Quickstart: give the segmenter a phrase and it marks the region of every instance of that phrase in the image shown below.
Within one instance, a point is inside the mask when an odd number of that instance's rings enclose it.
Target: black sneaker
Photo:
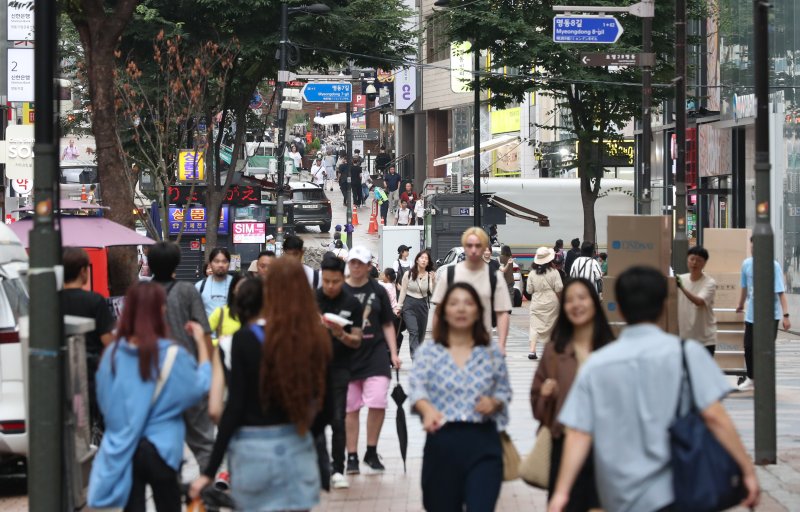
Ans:
[[[369,469],[368,473],[376,474],[385,472],[385,466],[381,463],[381,458],[377,453],[373,456],[365,455],[363,460]]]
[[[346,474],[351,475],[360,473],[359,462],[357,456],[348,456],[346,466]]]
[[[538,358],[538,356],[536,352],[530,352],[528,355],[528,359],[531,360],[537,360]]]

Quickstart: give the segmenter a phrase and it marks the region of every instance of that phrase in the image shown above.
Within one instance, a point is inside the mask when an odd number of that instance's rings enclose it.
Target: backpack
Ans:
[[[495,294],[497,283],[497,277],[496,272],[492,272],[490,268],[489,273],[489,277],[491,293],[490,297],[491,319],[492,327],[497,327],[497,322],[496,313],[494,309],[495,298]],[[453,284],[455,275],[455,269],[456,265],[452,265],[447,268],[447,281],[448,289]]]
[[[402,287],[402,281],[403,277],[406,273],[410,271],[410,267],[404,267],[397,259],[396,261],[398,268],[396,275],[396,283],[398,287]],[[396,286],[397,292],[397,298],[399,298],[400,291]]]

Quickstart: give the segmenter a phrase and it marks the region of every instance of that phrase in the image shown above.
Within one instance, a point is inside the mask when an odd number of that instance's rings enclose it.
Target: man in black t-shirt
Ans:
[[[334,489],[348,488],[349,484],[345,476],[344,458],[346,445],[345,416],[352,355],[361,346],[363,314],[361,303],[349,293],[343,289],[345,281],[344,275],[345,263],[339,258],[328,256],[321,262],[322,287],[317,290],[317,301],[323,317],[322,322],[330,331],[333,350],[333,356],[329,366],[325,399],[326,415],[329,419],[332,431],[331,445],[333,462],[331,484]],[[325,313],[332,313],[352,322],[347,327],[324,318]]]
[[[348,456],[347,474],[359,474],[359,464],[357,452],[360,409],[364,406],[368,407],[367,435],[367,450],[363,460],[372,472],[383,472],[385,469],[377,453],[377,443],[384,420],[391,375],[391,366],[400,369],[401,363],[397,351],[395,331],[393,322],[394,316],[386,290],[370,276],[371,252],[363,246],[355,246],[349,251],[348,260],[350,274],[343,288],[357,298],[363,307],[363,333],[361,346],[353,355],[351,361],[351,378],[348,390],[346,423]]]
[[[87,374],[91,424],[102,429],[102,420],[97,405],[94,379],[103,350],[113,339],[113,331],[115,322],[105,298],[96,292],[82,289],[89,281],[89,272],[90,260],[88,255],[83,249],[76,247],[65,247],[63,253],[64,281],[63,289],[59,292],[62,314],[90,318],[95,321],[95,329],[87,333],[85,337],[85,344],[87,363]]]

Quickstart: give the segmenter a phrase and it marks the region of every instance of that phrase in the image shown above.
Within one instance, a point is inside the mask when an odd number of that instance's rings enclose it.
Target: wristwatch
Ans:
[[[789,316],[789,313],[784,313],[783,316],[783,318],[789,318],[790,314]]]

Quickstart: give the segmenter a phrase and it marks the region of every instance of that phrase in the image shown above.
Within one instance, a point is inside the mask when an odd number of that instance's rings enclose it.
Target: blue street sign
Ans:
[[[553,41],[559,43],[597,43],[606,44],[617,43],[623,32],[623,28],[619,21],[613,16],[581,15],[583,16],[556,15],[553,20]]]
[[[345,82],[310,82],[305,85],[302,90],[303,100],[307,102],[338,103],[348,103],[352,101],[352,84]]]

